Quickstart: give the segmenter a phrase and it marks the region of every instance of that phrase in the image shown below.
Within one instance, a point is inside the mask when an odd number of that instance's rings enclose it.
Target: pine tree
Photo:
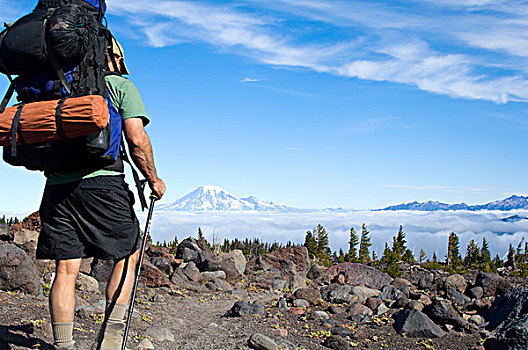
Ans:
[[[406,248],[404,253],[402,257],[401,256],[401,261],[408,263],[415,263],[416,261],[414,255],[410,249]]]
[[[399,262],[400,261],[401,261],[403,255],[407,248],[406,245],[405,234],[403,230],[402,225],[401,226],[400,224],[399,229],[397,236],[393,239],[393,245],[392,250],[395,254]]]
[[[359,243],[359,238],[354,228],[352,226],[350,230],[349,248],[348,252],[346,256],[348,262],[352,262],[357,261],[357,247]]]
[[[370,260],[369,247],[372,245],[370,241],[369,233],[370,233],[367,229],[367,227],[363,222],[362,227],[362,231],[360,243],[359,256],[359,261],[362,263],[366,263]]]
[[[511,243],[510,243],[508,252],[507,256],[507,260],[505,264],[505,266],[511,267],[514,268],[516,267],[515,260],[515,251]]]
[[[436,252],[434,252],[432,258],[432,262],[434,263],[438,263],[438,261],[437,257]]]
[[[424,250],[422,249],[420,249],[419,258],[419,263],[421,264],[425,262],[427,258],[427,256]]]
[[[459,248],[460,250],[460,242],[458,237],[453,231],[449,236],[448,243],[447,262],[447,266],[452,269],[456,269],[460,266],[461,262],[461,258]]]
[[[491,254],[489,249],[489,245],[485,237],[483,237],[481,250],[480,261],[480,270],[484,272],[490,272],[492,268]]]
[[[481,260],[481,253],[480,249],[473,239],[468,244],[466,252],[466,255],[464,259],[464,265],[468,268],[474,269],[478,267]]]
[[[388,243],[385,243],[384,253],[381,259],[380,258],[380,263],[383,265],[382,270],[388,274],[393,278],[399,277],[401,274],[400,268],[398,262],[397,255],[394,251],[389,248]]]
[[[330,250],[329,245],[328,232],[324,228],[324,227],[319,224],[313,231],[313,235],[315,239],[317,244],[316,257],[322,261],[326,265],[330,264],[329,258]]]
[[[340,247],[339,251],[338,262],[341,263],[345,262],[345,255],[342,249]]]
[[[303,245],[307,248],[309,256],[311,257],[316,255],[317,251],[317,243],[311,231],[307,231],[305,236],[305,240]]]
[[[0,224],[6,224],[6,218],[4,214],[3,216],[0,220]]]

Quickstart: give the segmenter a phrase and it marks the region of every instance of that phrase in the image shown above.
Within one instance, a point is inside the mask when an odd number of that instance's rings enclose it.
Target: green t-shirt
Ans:
[[[147,116],[144,104],[138,91],[134,84],[129,80],[123,77],[116,75],[110,75],[105,78],[111,100],[123,120],[130,118],[142,118],[145,127],[150,121]],[[47,173],[47,185],[52,185],[78,181],[82,179],[98,176],[105,176],[120,175],[121,173],[115,171],[86,169],[82,170],[64,173]]]

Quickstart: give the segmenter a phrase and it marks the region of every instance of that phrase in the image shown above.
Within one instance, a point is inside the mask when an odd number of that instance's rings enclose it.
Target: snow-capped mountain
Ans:
[[[472,211],[485,210],[496,210],[507,211],[517,209],[528,209],[528,197],[514,195],[505,199],[492,202],[480,205],[469,205],[465,203],[452,204],[448,204],[435,201],[430,201],[421,203],[415,202],[405,204],[401,204],[387,207],[380,210],[405,210],[428,211],[457,210],[468,210]]]
[[[176,201],[170,204],[161,205],[157,206],[159,210],[174,211],[241,211],[245,210],[268,211],[296,211],[297,209],[260,200],[252,196],[245,198],[238,198],[217,186],[208,185],[200,187]]]

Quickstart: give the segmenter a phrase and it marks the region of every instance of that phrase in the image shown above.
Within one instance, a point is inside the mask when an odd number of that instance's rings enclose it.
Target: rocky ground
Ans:
[[[515,280],[494,274],[477,273],[465,276],[428,271],[418,266],[402,266],[405,278],[393,279],[384,273],[365,265],[348,263],[337,264],[327,269],[310,263],[305,247],[286,248],[248,260],[238,251],[213,255],[199,240],[187,239],[181,243],[175,256],[160,248],[150,247],[144,268],[132,323],[128,347],[132,349],[415,349],[528,349],[528,293],[524,287],[526,280]],[[38,220],[32,216],[15,231],[0,233],[0,283],[0,349],[51,349],[52,337],[46,296],[53,276],[53,263],[33,260],[36,239],[38,235]],[[105,282],[111,267],[109,262],[86,260],[76,286],[75,337],[79,350],[90,349],[103,319]]]

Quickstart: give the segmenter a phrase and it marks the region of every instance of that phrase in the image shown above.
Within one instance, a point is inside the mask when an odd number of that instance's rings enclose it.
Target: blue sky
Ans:
[[[514,194],[528,194],[526,157],[528,124],[528,2],[488,0],[342,1],[296,0],[179,1],[109,0],[108,25],[124,46],[131,77],[142,94],[152,123],[147,130],[153,142],[159,173],[169,186],[164,202],[172,202],[201,185],[215,184],[240,197],[252,196],[290,206],[309,208],[341,207],[350,208],[377,208],[401,202],[431,200],[450,202],[484,203]],[[4,184],[0,191],[0,211],[30,211],[38,208],[44,176],[2,164],[0,172]],[[2,22],[12,21],[32,8],[36,1],[0,0]],[[7,88],[7,78],[0,81],[0,90]]]

